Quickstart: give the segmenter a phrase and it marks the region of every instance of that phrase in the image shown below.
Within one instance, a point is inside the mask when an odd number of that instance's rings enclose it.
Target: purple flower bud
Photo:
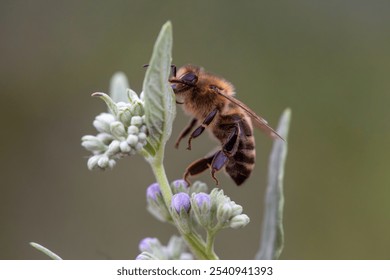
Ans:
[[[183,179],[180,179],[176,180],[172,182],[172,186],[177,189],[181,186],[183,186],[187,188],[188,187],[188,183],[184,180]]]
[[[153,244],[158,245],[159,243],[158,239],[156,238],[147,237],[147,238],[142,239],[139,244],[139,248],[140,252],[151,252]]]
[[[208,210],[209,208],[210,210],[210,196],[208,194],[201,192],[194,195],[194,199],[200,209],[204,205],[206,205]]]
[[[155,256],[151,253],[147,252],[143,252],[137,256],[135,260],[157,260],[156,256]]]
[[[146,255],[142,253],[138,255],[135,260],[149,260],[151,259],[147,256],[144,256]]]
[[[177,211],[176,212],[180,214],[181,210],[182,209],[183,209],[187,212],[189,212],[191,204],[190,203],[190,198],[188,194],[186,193],[181,192],[176,194],[172,197],[171,206],[173,208]]]
[[[146,193],[147,199],[157,200],[157,196],[161,195],[161,192],[160,187],[158,183],[153,183],[147,188]]]

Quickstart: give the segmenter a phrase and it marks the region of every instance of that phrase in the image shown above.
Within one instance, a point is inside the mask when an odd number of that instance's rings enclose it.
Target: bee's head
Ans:
[[[187,91],[192,88],[196,87],[198,80],[199,74],[199,67],[188,65],[181,67],[176,74],[176,70],[174,67],[173,72],[173,77],[169,80],[173,89],[175,93],[179,93]]]

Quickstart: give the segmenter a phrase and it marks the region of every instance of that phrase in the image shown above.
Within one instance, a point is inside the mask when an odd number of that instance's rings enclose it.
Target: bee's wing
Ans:
[[[219,91],[217,91],[217,93],[230,101],[240,107],[248,113],[248,114],[254,122],[254,125],[261,130],[271,137],[275,139],[279,138],[280,139],[284,141],[284,140],[274,129],[269,126],[267,121],[261,117],[260,117],[246,105],[237,99],[231,96],[229,96]]]

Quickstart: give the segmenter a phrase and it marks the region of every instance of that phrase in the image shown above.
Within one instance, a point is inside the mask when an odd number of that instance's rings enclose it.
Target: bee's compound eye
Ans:
[[[182,81],[193,84],[196,83],[198,78],[197,75],[192,72],[187,72],[189,73],[184,74],[181,78]]]

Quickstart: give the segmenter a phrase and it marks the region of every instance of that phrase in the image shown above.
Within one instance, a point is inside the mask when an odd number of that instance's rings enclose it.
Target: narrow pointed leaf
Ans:
[[[34,242],[30,242],[30,245],[36,249],[40,251],[49,257],[54,260],[61,260],[63,259],[56,254],[51,251],[43,246],[39,244]]]
[[[176,111],[174,94],[168,81],[170,73],[171,65],[172,37],[172,26],[170,22],[164,24],[156,41],[151,59],[148,67],[143,85],[145,114],[146,120],[145,118],[149,133],[148,142],[157,155],[157,159],[162,160],[165,144],[171,135],[173,119],[174,119]]]
[[[278,134],[286,140],[286,141],[279,140],[275,140],[271,153],[269,163],[268,178],[268,182],[265,199],[265,208],[262,229],[262,237],[260,243],[260,248],[255,258],[258,259],[267,260],[278,259],[284,245],[283,220],[283,208],[284,204],[283,189],[284,166],[287,154],[287,138],[288,134],[291,115],[291,109],[286,109],[282,115],[277,130]]]
[[[91,95],[91,96],[96,97],[98,97],[102,99],[106,104],[110,112],[115,116],[117,116],[118,112],[117,106],[115,102],[112,100],[110,96],[104,93],[100,92],[96,92]]]

